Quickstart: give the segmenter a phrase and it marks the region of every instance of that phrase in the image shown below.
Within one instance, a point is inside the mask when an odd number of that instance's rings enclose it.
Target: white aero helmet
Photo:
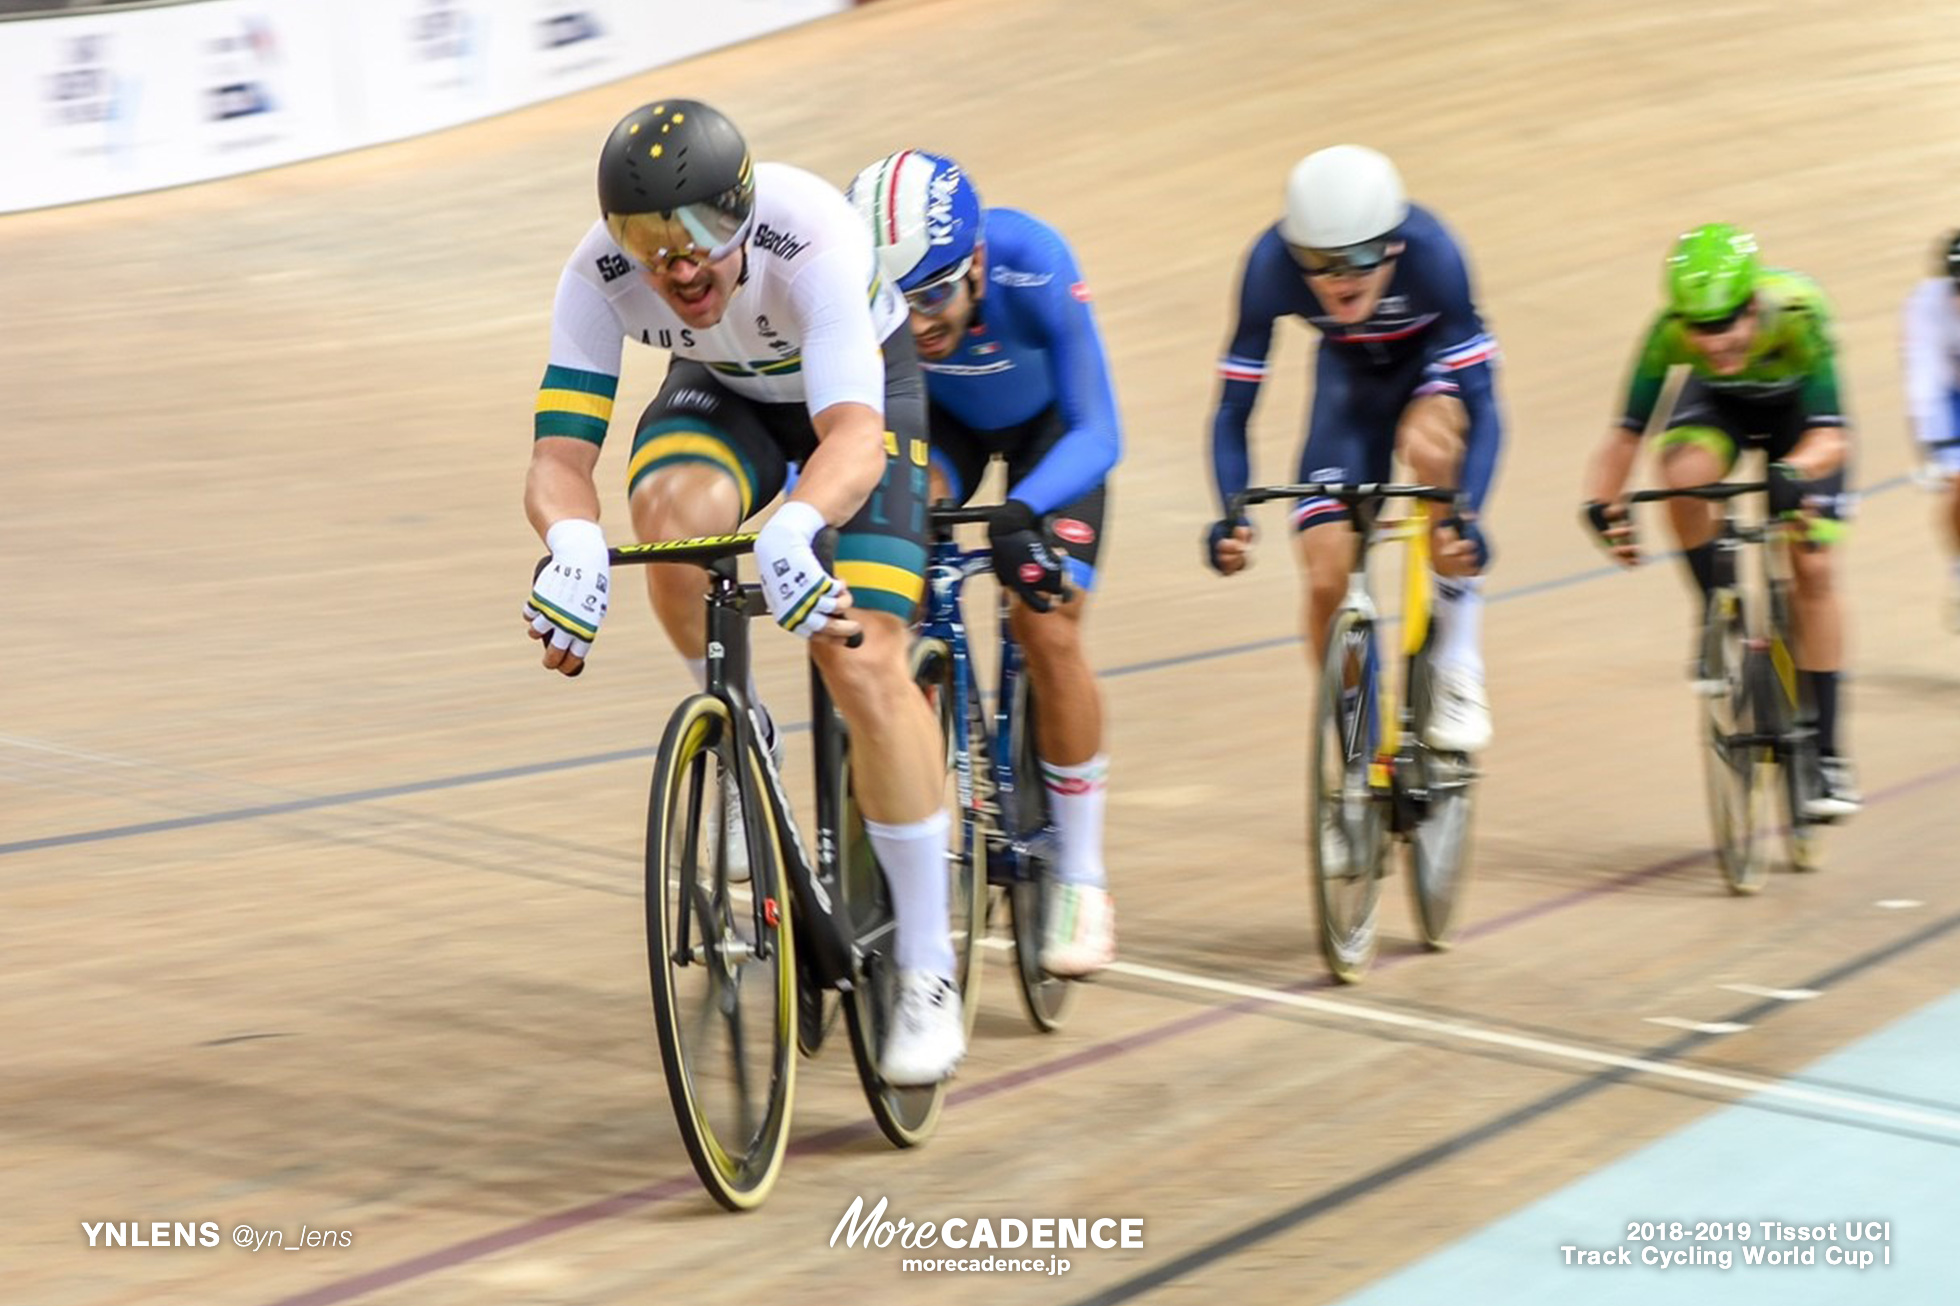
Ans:
[[[1287,180],[1285,212],[1278,227],[1283,240],[1291,246],[1320,250],[1335,250],[1385,238],[1405,221],[1409,209],[1402,181],[1393,163],[1382,153],[1364,146],[1343,144],[1316,151],[1296,163]]]

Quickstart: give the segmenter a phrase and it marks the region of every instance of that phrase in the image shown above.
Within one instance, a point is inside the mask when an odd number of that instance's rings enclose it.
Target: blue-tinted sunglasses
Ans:
[[[903,294],[912,311],[928,316],[938,316],[946,311],[972,265],[973,260],[970,256],[940,278]]]

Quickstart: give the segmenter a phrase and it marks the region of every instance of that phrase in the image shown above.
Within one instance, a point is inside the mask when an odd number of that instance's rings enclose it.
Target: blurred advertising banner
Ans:
[[[0,119],[13,127],[0,135],[0,212],[17,211],[203,180],[417,135],[569,93],[848,8],[851,0],[714,0],[714,22],[702,23],[700,5],[671,0],[338,0],[207,0],[192,4],[0,22]]]

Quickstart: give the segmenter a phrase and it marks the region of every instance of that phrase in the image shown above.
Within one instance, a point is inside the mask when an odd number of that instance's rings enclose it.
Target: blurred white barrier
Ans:
[[[16,211],[212,178],[411,136],[575,91],[849,7],[848,0],[386,0],[209,0],[195,4],[0,22],[0,212]]]

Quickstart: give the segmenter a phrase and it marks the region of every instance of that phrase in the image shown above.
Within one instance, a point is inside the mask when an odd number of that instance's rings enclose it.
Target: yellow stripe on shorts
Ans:
[[[656,462],[669,459],[706,459],[725,469],[736,483],[740,494],[742,519],[746,519],[752,511],[754,489],[741,462],[722,439],[701,433],[671,432],[655,436],[637,450],[630,461],[627,482],[631,487],[647,467]]]
[[[897,596],[909,603],[916,603],[923,594],[924,577],[916,572],[882,562],[853,560],[838,560],[835,569],[838,579],[853,590],[877,591]]]

